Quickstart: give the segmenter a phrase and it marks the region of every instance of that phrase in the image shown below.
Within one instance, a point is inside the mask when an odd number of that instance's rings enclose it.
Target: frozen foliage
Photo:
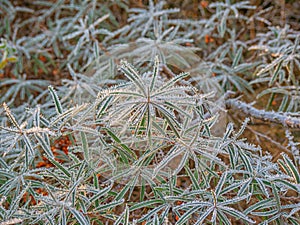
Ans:
[[[277,22],[278,3],[274,2],[267,6],[252,5],[250,1],[200,1],[196,8],[200,15],[193,19],[183,18],[182,10],[172,1],[150,1],[144,5],[139,1],[119,0],[115,1],[39,0],[24,4],[19,1],[1,0],[0,5],[0,57],[0,225],[15,224],[158,224],[234,224],[238,221],[245,224],[300,224],[300,170],[299,139],[299,104],[300,38],[299,27],[294,23],[281,26]],[[221,114],[232,108],[254,118],[285,126],[286,152],[275,158],[266,150],[249,142],[242,136],[251,121],[247,117],[241,125],[222,122]],[[258,109],[255,104],[246,103],[240,99],[242,95],[248,95],[256,93],[258,101],[266,95],[270,98],[264,109]],[[238,98],[230,98],[233,91]],[[254,26],[258,20],[261,26]]]

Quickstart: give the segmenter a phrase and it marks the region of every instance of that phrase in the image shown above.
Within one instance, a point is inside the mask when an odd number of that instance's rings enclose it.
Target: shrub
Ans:
[[[297,12],[299,4],[295,1],[267,3],[240,1],[188,1],[179,4],[175,1],[150,1],[146,4],[141,1],[34,1],[30,3],[2,0],[0,4],[1,61],[0,68],[0,149],[0,225],[17,224],[137,224],[299,224],[300,212],[299,95],[299,19],[291,16]],[[257,121],[263,121],[269,131],[264,130]],[[284,7],[293,7],[291,15]]]

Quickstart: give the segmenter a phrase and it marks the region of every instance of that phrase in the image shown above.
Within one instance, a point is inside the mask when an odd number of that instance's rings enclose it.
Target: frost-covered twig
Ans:
[[[300,118],[298,117],[293,117],[286,113],[275,112],[271,112],[257,109],[249,104],[236,99],[226,99],[225,103],[227,108],[237,109],[240,110],[247,115],[259,119],[275,123],[281,124],[286,127],[293,128],[300,128]]]
[[[287,138],[289,142],[288,146],[291,148],[291,151],[295,161],[298,166],[300,165],[300,156],[299,147],[298,149],[297,145],[300,145],[300,143],[296,143],[294,142],[294,138],[290,131],[288,130],[287,129],[285,133]]]

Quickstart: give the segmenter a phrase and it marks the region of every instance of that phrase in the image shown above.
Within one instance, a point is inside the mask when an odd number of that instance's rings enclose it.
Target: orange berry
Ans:
[[[42,162],[37,163],[37,167],[36,165],[37,168],[45,167],[45,166],[47,163],[42,161]]]
[[[22,197],[22,201],[25,202],[26,202],[26,201],[28,197],[28,192],[25,192]]]
[[[205,35],[205,43],[208,44],[209,42],[209,35]]]
[[[68,147],[66,146],[65,145],[62,149],[65,154],[68,155]]]
[[[204,0],[202,0],[200,3],[200,4],[203,8],[207,8],[209,4],[209,2]]]
[[[36,205],[36,201],[32,195],[30,195],[30,199],[31,201],[30,202],[32,205]]]
[[[40,61],[45,62],[47,61],[47,58],[45,56],[41,55],[40,54],[39,59]]]
[[[46,168],[49,168],[54,166],[50,163],[47,163],[46,166]]]
[[[209,35],[205,35],[205,43],[207,44],[215,41],[214,40],[210,35]]]
[[[58,69],[53,69],[52,73],[54,76],[58,75],[59,71]]]
[[[38,74],[42,74],[43,73],[43,69],[41,68],[38,69]]]

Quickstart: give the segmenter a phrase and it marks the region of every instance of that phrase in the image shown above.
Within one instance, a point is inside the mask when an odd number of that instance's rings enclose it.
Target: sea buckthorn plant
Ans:
[[[18,1],[0,0],[0,225],[23,224],[100,224],[129,225],[260,224],[300,224],[300,59],[300,2],[295,0],[277,1],[237,1],[233,0],[195,1],[168,1],[97,0],[81,1],[52,0]]]

